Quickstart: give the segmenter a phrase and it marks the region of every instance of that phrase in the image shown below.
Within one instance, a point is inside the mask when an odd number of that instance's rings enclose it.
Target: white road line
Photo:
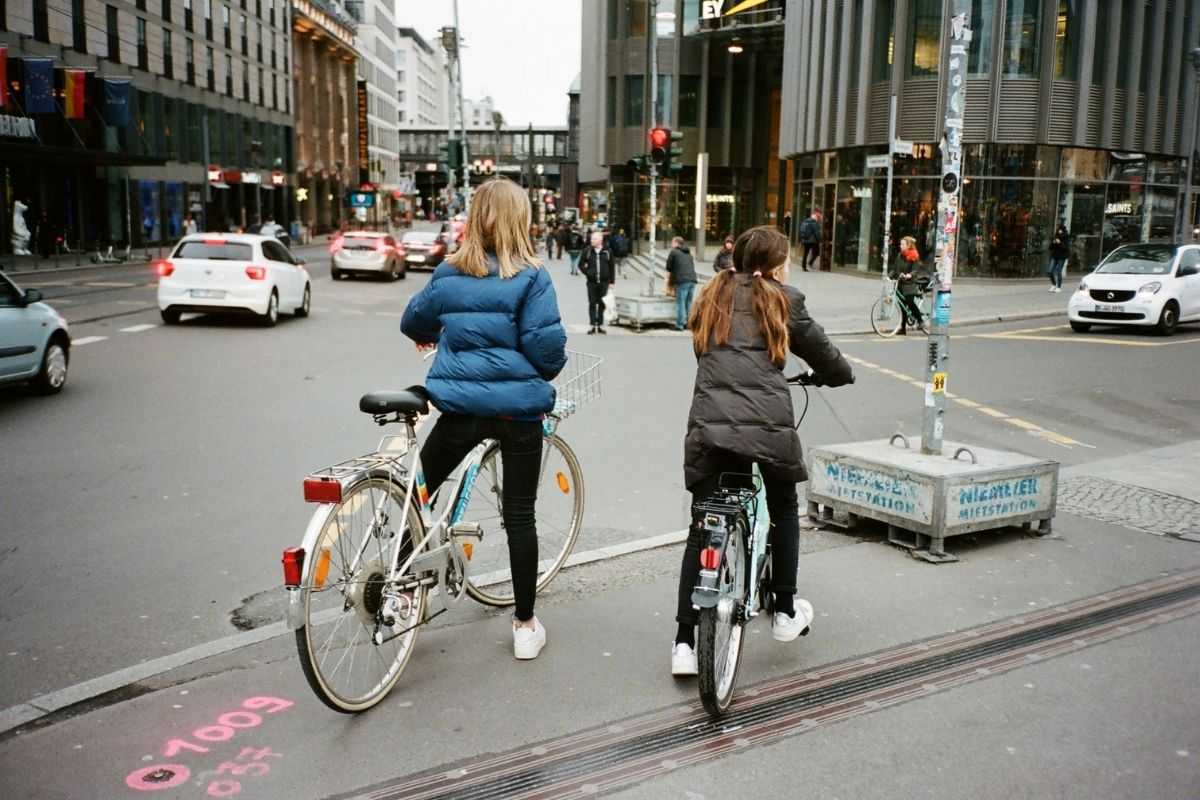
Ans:
[[[109,337],[103,336],[86,336],[88,337],[83,337],[72,340],[72,346],[78,346],[103,341]]]
[[[139,284],[124,282],[113,282],[95,281],[85,283],[84,286],[95,287],[118,288],[131,288],[136,286]]]
[[[159,326],[156,324],[140,324],[118,329],[123,333],[137,333],[153,329]]]

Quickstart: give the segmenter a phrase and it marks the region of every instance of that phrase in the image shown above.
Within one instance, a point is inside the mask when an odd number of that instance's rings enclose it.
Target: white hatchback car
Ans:
[[[177,324],[182,313],[238,312],[255,314],[267,327],[276,325],[281,308],[299,317],[308,317],[311,305],[311,282],[303,260],[292,255],[286,247],[272,237],[242,234],[196,234],[184,238],[178,243],[168,259],[156,262],[155,269],[159,277],[158,302],[164,324]]]
[[[1181,322],[1200,321],[1200,245],[1142,243],[1121,246],[1104,258],[1094,271],[1084,277],[1068,303],[1068,316],[1072,330],[1086,333],[1094,324],[1111,325],[1153,326],[1163,335],[1170,335]]]

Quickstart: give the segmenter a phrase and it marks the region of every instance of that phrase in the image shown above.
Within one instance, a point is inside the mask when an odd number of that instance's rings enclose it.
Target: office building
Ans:
[[[427,40],[414,29],[402,27],[398,31],[398,47],[396,51],[398,82],[398,121],[401,128],[426,127],[446,124],[450,100],[445,58],[438,39]]]
[[[349,7],[358,19],[358,47],[359,154],[360,190],[365,183],[375,190],[375,204],[369,211],[369,217],[376,221],[390,216],[395,203],[394,192],[401,190],[401,171],[398,156],[399,107],[397,57],[399,34],[395,12],[395,0],[355,0]]]

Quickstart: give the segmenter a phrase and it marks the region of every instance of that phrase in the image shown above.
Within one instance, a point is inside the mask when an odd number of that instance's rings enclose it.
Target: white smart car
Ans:
[[[1094,325],[1154,326],[1162,335],[1170,335],[1181,322],[1200,321],[1200,244],[1141,243],[1121,246],[1105,257],[1093,272],[1084,277],[1068,303],[1068,316],[1072,330],[1085,333]]]
[[[252,313],[266,326],[275,326],[281,309],[303,318],[309,315],[311,304],[311,282],[303,260],[292,255],[286,247],[272,237],[242,234],[197,234],[183,238],[167,259],[154,263],[159,279],[157,298],[163,321],[168,325],[178,323],[183,313]]]

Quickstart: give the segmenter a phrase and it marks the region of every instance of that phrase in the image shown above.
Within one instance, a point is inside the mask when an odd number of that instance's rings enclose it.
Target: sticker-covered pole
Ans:
[[[942,174],[939,204],[936,256],[937,268],[935,297],[928,344],[922,434],[922,452],[928,454],[942,453],[949,354],[949,329],[953,278],[956,264],[956,244],[960,215],[959,205],[962,169],[962,134],[966,95],[966,71],[971,32],[969,25],[970,0],[952,0],[949,4],[949,50],[946,57],[945,82],[945,119],[940,147],[942,154]]]

